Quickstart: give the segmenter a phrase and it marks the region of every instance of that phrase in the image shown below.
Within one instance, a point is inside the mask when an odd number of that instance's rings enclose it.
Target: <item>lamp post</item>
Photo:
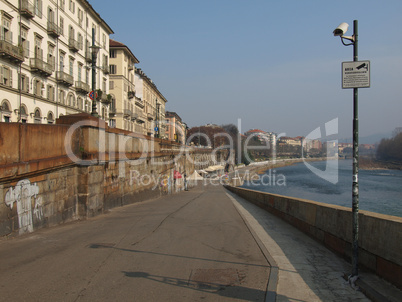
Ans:
[[[352,242],[352,271],[351,278],[358,276],[358,233],[359,225],[358,218],[359,196],[358,173],[359,162],[358,145],[358,141],[359,137],[358,132],[358,88],[353,88],[353,173],[352,196],[352,221],[353,225]],[[344,36],[348,28],[348,23],[341,23],[333,32],[334,36],[340,36],[342,44],[346,46],[353,45],[353,61],[358,61],[358,21],[354,20],[353,37]],[[350,43],[346,44],[343,39],[351,41]]]
[[[97,117],[99,117],[98,112],[97,114],[96,95],[95,91],[96,87],[96,63],[97,55],[99,51],[100,47],[95,45],[95,28],[92,28],[92,46],[89,47],[91,51],[92,57],[92,89],[93,93],[92,108],[91,115]]]

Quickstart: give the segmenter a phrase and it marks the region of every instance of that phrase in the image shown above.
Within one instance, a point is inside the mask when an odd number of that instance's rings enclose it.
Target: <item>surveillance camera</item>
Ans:
[[[347,32],[349,25],[346,23],[341,23],[333,32],[334,36],[342,36]]]

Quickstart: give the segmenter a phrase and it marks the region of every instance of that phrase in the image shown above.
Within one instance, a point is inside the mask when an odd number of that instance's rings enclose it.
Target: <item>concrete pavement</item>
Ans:
[[[228,191],[227,193],[256,236],[259,238],[259,242],[266,248],[271,257],[272,270],[278,270],[277,294],[276,301],[371,301],[360,291],[354,290],[342,276],[351,271],[351,265],[320,244],[297,229],[280,219]],[[370,273],[360,271],[362,289],[375,301],[402,301],[401,291],[383,280]]]
[[[189,191],[127,206],[113,209],[109,214],[48,229],[42,229],[34,233],[11,239],[0,238],[0,301],[176,301],[264,301],[270,267],[259,247],[239,214],[221,186],[200,186]]]

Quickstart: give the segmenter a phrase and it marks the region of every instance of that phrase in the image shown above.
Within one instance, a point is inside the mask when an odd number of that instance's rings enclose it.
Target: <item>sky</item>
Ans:
[[[119,0],[112,2],[108,0],[89,0],[91,4],[115,33],[109,37],[128,46],[140,62],[137,66],[151,78],[168,101],[166,110],[176,112],[189,127],[211,123],[220,125],[231,123],[237,125],[242,133],[250,129],[259,129],[289,136],[307,136],[317,128],[321,128],[321,137],[325,138],[325,124],[336,119],[338,123],[337,138],[352,137],[353,105],[353,89],[341,89],[341,62],[353,61],[353,46],[343,46],[339,37],[334,37],[332,32],[342,21],[349,24],[347,35],[353,35],[353,20],[358,20],[358,50],[359,60],[369,60],[371,67],[371,88],[359,88],[359,135],[389,134],[397,127],[402,127],[402,0],[375,1],[369,0],[328,1],[316,0],[286,0],[282,1],[264,0]]]

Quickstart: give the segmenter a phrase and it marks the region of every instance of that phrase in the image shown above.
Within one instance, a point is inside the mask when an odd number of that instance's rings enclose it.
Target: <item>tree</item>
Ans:
[[[382,139],[377,149],[376,157],[380,160],[393,161],[401,161],[402,163],[402,132],[398,133],[393,137],[389,139]]]

